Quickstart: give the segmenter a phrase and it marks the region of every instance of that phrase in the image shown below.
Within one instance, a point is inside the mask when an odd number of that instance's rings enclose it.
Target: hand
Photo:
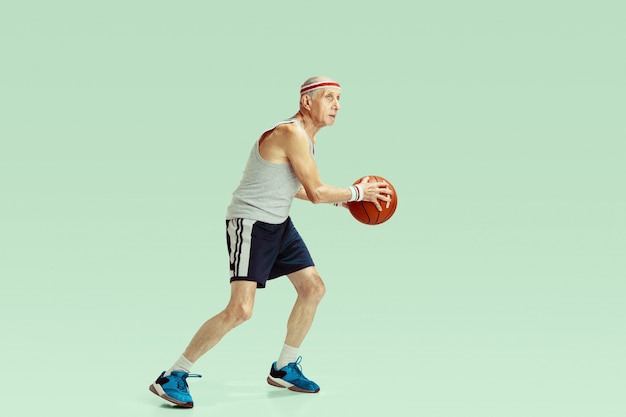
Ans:
[[[388,183],[386,181],[380,182],[368,182],[370,177],[364,177],[359,184],[362,188],[364,193],[363,201],[368,201],[374,204],[378,211],[383,211],[379,201],[389,202],[393,193],[391,189],[388,187]]]

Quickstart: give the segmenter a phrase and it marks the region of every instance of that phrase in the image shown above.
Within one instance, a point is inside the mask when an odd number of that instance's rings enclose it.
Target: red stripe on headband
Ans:
[[[335,82],[327,81],[323,81],[325,82],[319,82],[308,85],[301,88],[300,93],[301,94],[303,94],[309,91],[320,88],[327,87],[331,87],[340,88],[340,84],[339,84]]]

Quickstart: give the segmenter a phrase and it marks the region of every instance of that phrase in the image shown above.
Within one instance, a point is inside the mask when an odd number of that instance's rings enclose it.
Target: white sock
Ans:
[[[194,364],[188,360],[184,355],[181,355],[180,357],[165,374],[165,376],[171,375],[170,374],[174,371],[180,371],[188,373],[190,373],[191,368]]]
[[[295,348],[288,345],[284,344],[276,366],[278,370],[279,370],[288,364],[292,362],[296,362],[298,355],[299,348]]]

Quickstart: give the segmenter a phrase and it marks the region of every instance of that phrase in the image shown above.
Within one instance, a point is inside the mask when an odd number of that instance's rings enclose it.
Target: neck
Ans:
[[[301,110],[292,117],[299,119],[302,123],[306,132],[313,142],[315,144],[315,137],[316,133],[320,130],[322,126],[319,126],[314,123],[312,119],[308,114],[304,113]]]

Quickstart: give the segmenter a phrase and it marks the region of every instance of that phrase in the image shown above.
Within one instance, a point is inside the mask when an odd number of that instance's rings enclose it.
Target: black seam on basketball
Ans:
[[[385,221],[384,220],[382,221],[380,220],[380,216],[382,212],[383,211],[378,211],[374,205],[374,209],[376,210],[376,219],[374,223],[372,224],[376,225],[381,223]],[[380,180],[377,176],[373,176],[369,179],[374,178],[374,182],[379,182]]]
[[[360,203],[363,211],[367,217],[367,221],[366,224],[371,224],[371,220],[370,215],[367,209],[367,207],[364,202],[362,202]]]

